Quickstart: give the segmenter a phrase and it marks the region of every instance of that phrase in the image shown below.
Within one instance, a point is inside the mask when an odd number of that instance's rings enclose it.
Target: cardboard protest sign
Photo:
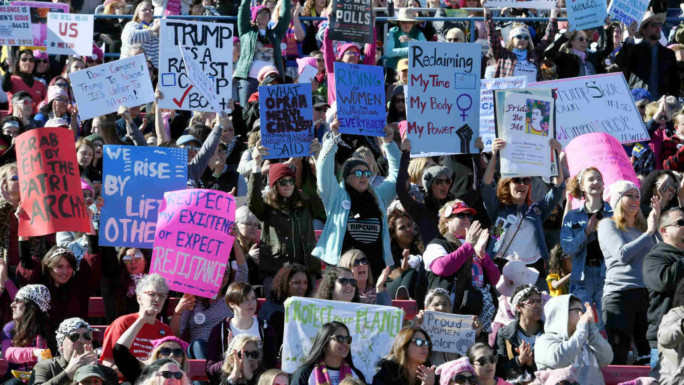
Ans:
[[[314,338],[318,330],[323,324],[334,321],[342,322],[347,326],[352,337],[351,353],[354,358],[354,364],[363,374],[368,382],[373,378],[375,371],[375,366],[380,358],[388,354],[395,337],[402,327],[404,314],[403,310],[395,307],[382,306],[299,297],[289,297],[285,302],[284,339],[282,354],[282,370],[292,374],[304,361],[311,347]]]
[[[259,86],[259,99],[262,145],[269,149],[269,155],[263,158],[267,159],[278,159],[311,155],[309,148],[314,137],[313,124],[312,97],[310,84],[283,84],[285,85]]]
[[[103,178],[102,195],[107,203],[101,210],[99,244],[105,246],[121,246],[143,248],[153,248],[158,215],[165,191],[183,190],[187,185],[187,150],[182,148],[125,146],[105,145],[103,153]]]
[[[117,111],[120,105],[127,107],[136,107],[154,101],[155,97],[146,61],[143,53],[132,57],[84,69],[70,74],[71,87],[79,107],[79,115],[82,120],[89,119]]]
[[[29,8],[25,6],[0,6],[0,31],[0,46],[29,46],[33,44],[33,39],[32,28],[30,22],[30,15]]]
[[[488,0],[484,3],[484,7],[491,8],[500,8],[511,7],[515,8],[538,9],[553,9],[557,7],[557,0]]]
[[[215,298],[221,286],[234,239],[230,232],[235,219],[235,202],[233,196],[222,191],[197,189],[189,189],[166,192],[158,215],[150,273],[158,273],[165,277],[171,290],[208,298]]]
[[[494,95],[505,94],[503,109],[503,125],[497,124],[497,137],[506,140],[506,146],[499,152],[501,173],[503,178],[530,176],[536,176],[549,177],[557,175],[557,165],[550,146],[549,140],[554,138],[554,98],[503,90],[496,90]]]
[[[535,88],[554,89],[556,97],[556,138],[565,146],[575,137],[583,134],[595,132],[604,132],[616,137],[622,144],[650,140],[647,130],[633,100],[628,86],[623,74],[620,72],[607,74],[571,78],[530,84],[527,88]]]
[[[361,43],[372,43],[373,36],[372,9],[371,0],[333,0],[333,10],[330,16],[329,25],[330,34],[329,36],[332,40],[356,42]]]
[[[74,146],[74,135],[71,130],[61,127],[34,129],[19,135],[16,139],[18,177],[20,185],[21,206],[26,212],[30,219],[19,218],[19,236],[39,236],[64,231],[90,232],[90,222],[84,202],[79,167],[76,160],[76,150]]]
[[[13,6],[24,6],[29,8],[31,26],[33,38],[33,46],[40,47],[46,47],[47,31],[47,22],[49,13],[69,13],[69,4],[41,1],[17,1],[10,4]]]
[[[425,311],[423,319],[423,323],[422,327],[426,330],[432,341],[432,350],[439,352],[457,353],[464,356],[467,350],[475,341],[475,330],[473,327],[472,315],[462,315],[431,311]]]
[[[337,62],[334,67],[335,75],[337,110],[337,116],[340,123],[340,132],[346,134],[374,136],[384,136],[384,130],[386,119],[384,80],[384,75],[382,67],[376,66],[352,64]]]
[[[215,91],[215,83],[203,70],[196,60],[192,58],[192,54],[188,48],[184,47],[179,47],[181,51],[181,54],[188,78],[195,88],[199,91],[200,97],[206,100],[214,111],[224,111],[219,104],[218,97]]]
[[[408,125],[407,136],[411,142],[411,157],[424,157],[477,152],[474,143],[478,136],[479,118],[481,45],[468,43],[450,44],[451,43],[421,42],[411,41],[409,47],[409,80],[406,98]]]
[[[570,31],[583,30],[603,26],[607,15],[607,7],[606,0],[570,0],[567,4],[568,23]]]
[[[527,81],[526,76],[520,76],[516,77],[487,79],[481,79],[480,106],[480,126],[479,133],[485,147],[485,152],[491,152],[491,145],[493,140],[496,136],[494,113],[494,109],[493,90],[504,89],[516,89],[525,88]]]
[[[160,108],[195,111],[216,112],[229,110],[229,101],[232,97],[233,51],[232,39],[233,35],[233,28],[231,24],[191,21],[175,19],[162,19],[160,28],[159,89],[164,96],[159,102]],[[214,82],[212,89],[220,106],[220,110],[215,109],[188,75],[179,47],[188,47],[191,57],[201,68],[201,72],[207,75]]]
[[[46,44],[48,53],[58,55],[63,54],[67,55],[86,56],[92,56],[93,46],[92,38],[94,27],[94,16],[85,14],[53,13],[48,13],[47,30],[48,31]]]
[[[649,0],[612,0],[610,5],[608,8],[608,13],[614,21],[619,21],[629,26],[633,21],[640,22],[648,7],[650,2]]]

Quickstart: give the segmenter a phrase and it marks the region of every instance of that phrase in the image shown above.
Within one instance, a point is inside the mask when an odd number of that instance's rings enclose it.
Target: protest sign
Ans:
[[[29,8],[31,26],[33,38],[33,46],[40,47],[46,47],[47,31],[47,22],[49,13],[69,13],[69,4],[41,1],[17,1],[10,4],[13,6],[25,6]]]
[[[333,0],[332,11],[329,22],[330,39],[334,40],[355,42],[372,44],[373,35],[372,10],[372,5],[370,0]]]
[[[619,72],[607,74],[563,79],[530,84],[527,88],[535,88],[554,89],[556,97],[556,137],[563,146],[567,145],[573,138],[586,133],[599,132],[605,132],[615,137],[622,143],[628,143],[651,140],[632,98],[631,93],[623,74]]]
[[[487,0],[483,5],[484,7],[491,8],[502,8],[511,7],[515,8],[538,9],[553,9],[557,7],[557,0]]]
[[[261,144],[269,149],[269,154],[263,159],[278,159],[311,155],[310,144],[314,137],[313,126],[313,119],[311,86],[307,84],[284,84],[286,85],[259,86],[259,99],[261,134]]]
[[[384,75],[382,67],[376,66],[343,63],[337,62],[334,69],[335,73],[335,79],[337,98],[337,116],[340,123],[339,131],[344,134],[375,136],[384,136],[384,130],[386,119],[384,80]]]
[[[179,47],[188,78],[193,85],[199,92],[200,98],[204,98],[209,104],[210,107],[215,111],[224,111],[219,104],[218,97],[214,89],[215,87],[215,83],[203,70],[196,60],[192,58],[192,54],[188,48],[184,47]]]
[[[608,15],[615,21],[619,21],[628,26],[634,21],[638,23],[640,22],[648,7],[650,2],[649,0],[612,0],[610,5],[608,8]]]
[[[516,89],[525,88],[527,81],[525,75],[516,77],[488,79],[481,79],[480,104],[480,128],[479,133],[485,147],[485,152],[491,152],[491,144],[496,135],[494,115],[494,111],[493,90],[506,89]]]
[[[25,6],[0,6],[0,19],[2,22],[0,25],[0,46],[21,46],[33,44],[33,39],[32,28],[30,22],[30,15],[29,8]]]
[[[457,353],[464,357],[467,350],[475,341],[475,331],[473,327],[472,315],[462,315],[431,311],[425,311],[423,319],[423,323],[422,327],[426,330],[432,341],[432,350],[439,352]]]
[[[370,382],[375,373],[375,366],[380,358],[388,354],[395,337],[402,328],[404,313],[401,309],[393,307],[298,297],[289,297],[285,302],[284,339],[282,354],[282,370],[292,374],[304,361],[309,352],[314,338],[319,329],[323,324],[334,321],[340,322],[346,325],[352,338],[351,353],[356,367],[364,374],[366,381]]]
[[[90,232],[90,223],[84,202],[79,167],[76,160],[76,150],[74,146],[74,135],[71,130],[61,127],[33,129],[16,137],[18,175],[20,186],[21,205],[30,219],[19,218],[19,236],[39,236],[64,231]]]
[[[163,95],[163,99],[159,100],[159,107],[168,109],[211,112],[230,111],[229,101],[232,97],[233,51],[232,39],[233,35],[233,26],[229,24],[209,22],[190,21],[175,19],[162,19],[160,28],[159,89]],[[186,67],[183,61],[179,47],[187,47],[191,54],[190,58],[196,62],[201,68],[201,72],[207,75],[214,84],[211,88],[218,100],[219,110],[213,107],[186,72]]]
[[[102,195],[107,203],[101,210],[99,244],[103,246],[120,246],[144,248],[153,248],[154,238],[159,209],[165,192],[182,189],[187,186],[187,150],[179,148],[122,146],[106,145],[103,152],[103,178]]]
[[[481,45],[468,43],[451,44],[445,43],[411,41],[409,47],[409,80],[406,98],[408,123],[407,137],[411,140],[411,157],[421,157],[478,152],[473,143],[478,136],[479,114]]]
[[[138,106],[154,101],[155,97],[146,61],[143,53],[132,57],[84,69],[70,74],[71,86],[77,103],[79,107],[79,117],[83,120],[89,119],[117,111],[120,105],[130,108]]]
[[[48,54],[60,55],[60,54],[92,57],[93,45],[92,39],[94,27],[94,16],[85,14],[53,13],[53,12],[48,13],[47,28],[47,39],[46,44]]]
[[[567,5],[568,23],[570,31],[584,30],[603,26],[607,15],[607,7],[606,0],[568,0]]]
[[[554,102],[553,98],[505,90],[496,90],[495,95],[504,94],[503,119],[503,125],[497,124],[497,137],[506,140],[506,146],[499,152],[501,161],[501,174],[503,178],[530,176],[536,176],[549,177],[557,175],[556,162],[549,144],[549,140],[554,138]]]
[[[234,239],[230,232],[235,219],[235,202],[233,196],[222,191],[197,189],[189,189],[166,192],[158,215],[150,273],[158,273],[165,277],[170,290],[186,293],[207,298],[215,298],[221,286]]]
[[[299,74],[297,83],[303,84],[306,83],[310,84],[314,78],[315,78],[318,73],[318,68],[315,67],[310,65],[306,65],[302,71],[301,74]]]

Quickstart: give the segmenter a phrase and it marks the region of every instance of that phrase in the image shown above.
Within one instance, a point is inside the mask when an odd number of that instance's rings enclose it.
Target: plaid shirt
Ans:
[[[491,14],[488,14],[485,25],[490,47],[493,57],[497,60],[496,71],[494,77],[499,78],[514,76],[514,72],[517,61],[517,57],[511,50],[504,48],[501,44],[501,32],[495,28]],[[528,56],[528,60],[537,66],[537,81],[541,80],[541,75],[540,64],[544,57],[544,51],[553,40],[558,30],[557,19],[551,19],[547,27],[546,32],[543,38],[534,48]]]
[[[681,153],[684,151],[684,140],[680,139],[677,135],[673,135],[662,142],[661,155],[662,163],[665,170],[684,171],[684,154]]]

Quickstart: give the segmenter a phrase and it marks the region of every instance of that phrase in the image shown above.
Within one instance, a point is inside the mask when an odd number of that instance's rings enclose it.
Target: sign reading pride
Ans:
[[[572,0],[567,3],[568,22],[570,30],[575,31],[580,30],[584,30],[603,26],[607,15],[607,7],[606,0]]]
[[[493,90],[506,89],[516,89],[525,88],[527,80],[526,76],[519,76],[517,77],[486,79],[481,79],[480,114],[480,126],[479,133],[485,147],[484,152],[491,152],[491,145],[493,140],[496,136],[494,113]]]
[[[158,216],[150,274],[158,273],[165,277],[171,290],[208,298],[215,298],[221,286],[235,236],[230,235],[235,218],[235,200],[230,194],[216,190],[188,189],[176,191],[166,192]]]
[[[33,38],[29,8],[25,6],[0,6],[0,20],[4,20],[0,27],[0,46],[29,46],[33,44]]]
[[[573,138],[587,133],[604,132],[616,137],[622,144],[650,140],[647,130],[633,100],[622,72],[564,79],[530,84],[528,88],[539,88],[554,89],[556,97],[556,137],[563,146],[567,145]]]
[[[635,21],[639,24],[648,7],[650,2],[649,0],[612,0],[610,5],[608,8],[608,13],[614,21],[619,21],[628,26]]]
[[[457,353],[464,357],[467,350],[475,341],[475,331],[473,327],[472,315],[462,315],[431,311],[425,311],[423,323],[422,327],[426,330],[432,341],[432,350],[439,352]]]
[[[47,31],[47,22],[49,13],[69,13],[69,4],[55,2],[39,1],[19,1],[15,2],[11,2],[11,6],[29,7],[30,20],[33,38],[33,46],[40,47],[46,47]]]
[[[94,27],[94,16],[85,14],[53,13],[48,13],[47,28],[48,32],[46,44],[48,53],[58,55],[64,54],[68,55],[85,56],[90,57],[93,52],[93,44],[92,39]]]
[[[314,338],[319,329],[323,324],[334,321],[340,322],[346,325],[352,338],[351,352],[355,365],[363,374],[369,383],[373,378],[378,360],[388,353],[396,336],[402,327],[404,314],[403,310],[395,307],[372,305],[298,297],[289,297],[285,302],[284,339],[282,354],[282,370],[292,374],[304,361],[309,352]]]
[[[479,118],[481,45],[468,43],[457,44],[430,42],[419,42],[411,41],[409,47],[409,74],[408,89],[406,97],[408,125],[407,136],[411,142],[411,157],[424,157],[477,152],[474,143],[478,136]]]
[[[19,236],[39,236],[64,231],[90,232],[90,224],[82,193],[79,167],[76,160],[76,150],[73,144],[75,136],[71,130],[61,127],[31,129],[16,138],[18,176],[20,185],[21,206],[25,211],[30,219],[19,218]]]
[[[187,151],[181,148],[124,146],[106,145],[103,152],[103,179],[102,194],[106,203],[101,211],[99,244],[105,246],[121,246],[143,248],[153,248],[159,209],[165,192],[183,189],[187,184]]]
[[[489,8],[500,8],[511,7],[516,8],[539,9],[553,9],[557,7],[557,0],[487,0],[483,6]]]
[[[384,130],[386,119],[384,79],[383,67],[377,66],[351,64],[336,62],[334,67],[337,98],[337,116],[340,123],[340,132],[346,134],[374,136],[384,136]]]
[[[330,18],[330,40],[347,41],[372,44],[373,34],[372,11],[372,4],[371,0],[333,0],[332,11]]]
[[[180,110],[214,112],[229,111],[229,101],[232,97],[233,51],[232,39],[233,35],[233,26],[229,24],[180,20],[176,19],[162,19],[160,28],[159,89],[164,97],[158,102],[161,108]],[[216,110],[199,89],[197,84],[188,76],[179,47],[187,47],[192,59],[201,67],[201,71],[209,77],[214,84],[211,88],[216,96],[220,109]]]
[[[130,108],[142,105],[154,101],[155,97],[146,61],[143,53],[135,56],[84,69],[69,75],[74,95],[79,108],[79,115],[82,120],[89,119],[117,111],[120,105]]]
[[[280,159],[294,157],[311,156],[310,145],[314,137],[313,126],[312,96],[310,84],[283,84],[285,85],[259,86],[259,101],[262,145],[269,149],[269,154],[263,159]]]

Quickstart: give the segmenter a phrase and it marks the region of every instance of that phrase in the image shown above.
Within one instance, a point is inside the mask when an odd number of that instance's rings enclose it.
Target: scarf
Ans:
[[[586,52],[577,50],[573,48],[571,48],[571,52],[580,58],[582,63],[585,63],[586,56]]]
[[[527,60],[528,53],[527,49],[519,50],[521,49],[513,49],[513,52],[516,56],[518,61],[523,61]]]
[[[444,237],[445,239],[456,246],[457,249],[461,247],[462,243],[462,239],[448,232],[444,235]]]
[[[378,206],[377,200],[374,194],[371,192],[370,181],[369,182],[369,187],[363,192],[358,192],[352,187],[345,183],[345,188],[351,200],[351,212],[360,215],[361,218],[377,218],[382,220],[382,214]]]
[[[327,367],[322,359],[315,365],[314,370],[315,381],[316,385],[331,385],[330,379]],[[353,376],[351,368],[344,360],[340,369],[340,382],[345,379]]]

